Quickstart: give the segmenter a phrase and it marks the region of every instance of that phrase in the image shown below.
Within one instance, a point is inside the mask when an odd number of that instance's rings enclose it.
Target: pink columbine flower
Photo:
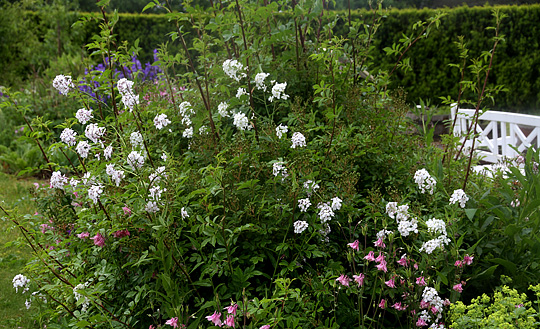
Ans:
[[[396,288],[396,287],[394,279],[390,279],[392,280],[385,281],[385,283],[388,287],[392,288]]]
[[[419,327],[427,326],[428,325],[424,319],[423,318],[419,318],[417,322],[416,321],[416,326]]]
[[[430,310],[431,310],[433,314],[437,314],[439,311],[437,307],[433,306],[432,306]]]
[[[238,306],[238,304],[234,304],[232,305],[231,305],[225,308],[229,314],[237,315],[236,314]]]
[[[347,276],[342,274],[341,276],[336,279],[336,281],[337,281],[344,286],[349,286],[350,278]]]
[[[360,275],[353,275],[354,281],[357,282],[360,287],[363,286],[364,282],[365,275],[362,273],[358,274]]]
[[[400,302],[396,302],[398,303],[395,303],[392,307],[397,310],[400,311],[406,310],[405,309],[409,306],[407,305],[402,305],[402,303]]]
[[[259,328],[260,329],[270,329],[271,328],[270,325],[264,325]]]
[[[462,293],[463,289],[462,284],[460,283],[458,284],[457,284],[453,286],[453,290],[458,291],[456,292]]]
[[[178,317],[174,317],[170,319],[164,324],[169,325],[170,325],[174,328],[177,328],[178,326]]]
[[[407,260],[405,255],[403,255],[402,258],[399,258],[401,259],[396,262],[402,266],[406,267],[408,264],[408,260]]]
[[[124,210],[124,215],[128,216],[131,215],[131,209],[126,206],[125,206],[123,207],[122,208],[123,212]]]
[[[385,299],[382,299],[379,304],[378,306],[383,309],[386,307],[386,303]]]
[[[419,268],[417,263],[416,262],[413,266],[415,270],[419,270],[417,269]]]
[[[381,262],[385,262],[385,257],[383,253],[380,253],[378,257],[374,260],[379,263]]]
[[[426,301],[422,299],[420,303],[420,307],[421,309],[425,309],[429,307],[430,306],[429,302]]]
[[[348,242],[348,246],[354,250],[358,251],[359,249],[359,241],[357,240],[353,241],[355,242],[349,243]]]
[[[81,239],[85,239],[89,237],[89,232],[83,232],[79,234],[77,234],[77,238],[78,237]]]
[[[112,235],[116,238],[120,238],[128,236],[130,236],[130,232],[126,229],[122,230],[120,230],[112,233]]]
[[[228,315],[226,319],[224,324],[227,326],[232,327],[234,328],[235,326],[234,316],[232,315]]]
[[[216,311],[215,310],[214,314],[210,315],[211,316],[206,316],[206,319],[212,322],[215,326],[219,326],[220,327],[222,326],[222,322],[220,318],[221,317],[221,313],[219,313]]]
[[[376,266],[378,270],[384,271],[385,273],[387,272],[386,261],[382,261],[381,263]]]
[[[33,183],[34,186],[36,190],[39,189],[40,186],[39,183]]]
[[[94,245],[101,247],[103,247],[105,244],[105,240],[103,236],[99,233],[92,238],[90,239],[94,240]]]
[[[152,325],[150,325],[148,329],[154,329],[156,328]]]
[[[471,265],[473,261],[473,258],[475,257],[467,255],[464,256],[464,258],[463,262],[467,265]]]
[[[457,260],[454,265],[455,267],[459,267],[459,268],[463,267],[463,262],[461,260]]]
[[[417,278],[416,279],[416,284],[420,286],[425,286],[428,284],[425,282],[425,278],[422,276]]]
[[[375,258],[374,253],[375,252],[371,251],[368,253],[369,254],[365,256],[364,259],[370,261],[375,261]]]
[[[374,244],[376,247],[385,248],[386,246],[383,240],[383,238],[379,238]]]

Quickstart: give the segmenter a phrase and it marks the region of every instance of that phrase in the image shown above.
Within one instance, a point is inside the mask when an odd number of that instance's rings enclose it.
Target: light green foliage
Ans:
[[[533,308],[533,304],[524,292],[520,294],[516,289],[511,289],[507,286],[503,286],[490,297],[486,294],[473,299],[469,305],[465,305],[463,302],[459,301],[451,305],[449,318],[450,316],[451,323],[450,328],[508,328],[537,328],[539,322],[537,306]],[[531,286],[531,290],[535,291],[538,295],[539,284],[535,287]]]

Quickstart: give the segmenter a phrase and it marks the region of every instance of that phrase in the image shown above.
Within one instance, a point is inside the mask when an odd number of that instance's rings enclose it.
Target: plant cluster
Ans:
[[[107,58],[101,74],[93,75],[100,84],[86,83],[88,90],[78,88],[86,79],[60,73],[51,83],[57,93],[79,104],[77,112],[43,134],[30,135],[39,146],[51,176],[49,187],[38,186],[33,190],[40,212],[27,216],[24,225],[12,217],[35,252],[35,260],[12,283],[25,295],[30,308],[38,304],[48,327],[132,328],[187,327],[301,328],[444,327],[448,306],[460,298],[478,261],[478,241],[470,238],[470,223],[481,189],[465,188],[468,181],[478,187],[483,180],[469,174],[471,162],[461,156],[443,158],[441,150],[432,147],[429,136],[414,134],[412,124],[404,117],[408,109],[403,91],[388,89],[391,73],[369,74],[373,38],[384,12],[374,9],[374,24],[364,26],[349,19],[347,37],[332,35],[336,20],[320,18],[328,14],[317,0],[299,3],[275,2],[262,6],[239,0],[214,4],[208,16],[201,16],[201,9],[185,4],[198,38],[187,44],[179,21],[186,16],[170,11],[165,15],[178,24],[170,36],[184,51],[171,57],[165,44],[158,51],[154,66],[160,66],[159,78],[147,84],[141,74],[126,74],[125,69],[136,66],[131,57],[138,47],[118,46],[112,32],[116,21],[103,14],[102,31],[88,47],[100,58]],[[419,24],[418,41],[428,29],[437,27],[441,14]],[[411,43],[393,47],[400,63]],[[274,19],[280,10],[290,14],[288,21]],[[40,147],[43,138],[53,140],[47,149]],[[161,5],[155,0],[147,8]]]

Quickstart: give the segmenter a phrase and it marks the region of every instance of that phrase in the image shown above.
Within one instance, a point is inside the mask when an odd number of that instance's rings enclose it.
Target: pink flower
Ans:
[[[374,260],[379,263],[381,262],[385,262],[385,257],[383,253],[380,253],[378,257]]]
[[[357,240],[353,241],[355,242],[349,243],[348,242],[348,246],[354,250],[358,251],[359,249],[359,241]]]
[[[364,259],[370,261],[375,261],[375,258],[374,253],[375,252],[371,251],[368,253],[369,254],[365,256]]]
[[[417,278],[416,279],[416,284],[420,286],[425,286],[428,284],[425,282],[425,278],[422,276]]]
[[[124,210],[124,215],[129,215],[127,216],[131,215],[131,209],[126,206],[122,207],[123,212]]]
[[[121,238],[126,236],[130,236],[130,232],[126,229],[122,230],[120,230],[112,233],[112,235],[116,238]]]
[[[154,329],[156,328],[152,325],[150,325],[148,329]]]
[[[455,267],[459,267],[459,268],[463,267],[463,262],[461,260],[457,260],[454,265]]]
[[[464,259],[463,262],[467,265],[471,265],[473,261],[474,256],[473,258],[473,256],[469,256],[468,253],[465,257],[464,255]]]
[[[385,299],[382,299],[379,304],[378,306],[383,309],[386,307],[386,303]]]
[[[437,307],[433,306],[432,306],[430,310],[431,310],[433,314],[437,314],[439,311]]]
[[[79,234],[77,234],[77,237],[81,238],[79,239],[84,239],[89,237],[89,232],[83,232]]]
[[[358,275],[353,275],[354,281],[357,282],[360,287],[363,286],[364,282],[365,275],[362,273]]]
[[[392,280],[385,281],[385,283],[388,287],[392,288],[396,288],[396,287],[394,279],[390,279]]]
[[[47,224],[41,224],[41,232],[44,233],[48,231],[48,230],[52,230],[54,228],[52,227]]]
[[[178,326],[178,317],[174,317],[170,319],[164,324],[169,325],[170,325],[174,328],[177,328]]]
[[[206,316],[206,319],[212,322],[215,326],[219,326],[220,327],[222,326],[222,322],[220,318],[221,317],[221,313],[219,313],[216,311],[215,310],[214,314],[210,315],[211,316]]]
[[[403,255],[401,259],[396,262],[402,266],[406,267],[408,264],[408,260],[407,260],[405,255]]]
[[[450,300],[447,298],[443,301],[443,305],[446,306],[450,306],[451,304]]]
[[[224,324],[228,326],[233,327],[235,326],[234,316],[232,315],[228,315],[226,319]]]
[[[402,303],[400,302],[396,303],[392,306],[395,310],[401,311],[405,310],[408,306],[409,305],[402,305]]]
[[[36,190],[39,189],[40,186],[39,183],[33,183],[34,186]]]
[[[384,271],[385,273],[387,272],[386,261],[382,261],[381,263],[376,266],[378,270]]]
[[[341,276],[336,279],[336,281],[337,281],[344,286],[349,286],[350,278],[347,276],[342,274]]]
[[[453,290],[458,291],[456,292],[462,293],[463,289],[461,282],[460,284],[457,284],[453,286]]]
[[[105,240],[103,236],[99,233],[92,238],[90,239],[94,240],[94,245],[96,245],[102,247],[105,245]]]
[[[259,328],[260,329],[270,329],[271,328],[270,325],[264,325]]]
[[[419,268],[417,263],[416,263],[413,265],[414,269],[418,270],[418,268]]]
[[[416,324],[417,327],[427,326],[428,324],[426,322],[423,318],[419,318]]]
[[[427,302],[428,301],[422,300],[420,304],[420,308],[423,309],[427,308],[431,305]]]
[[[231,314],[236,315],[237,307],[238,309],[238,304],[234,304],[232,305],[231,305],[225,308],[229,314]]]
[[[380,238],[374,243],[376,247],[379,247],[384,248],[387,246],[384,243],[383,238]]]

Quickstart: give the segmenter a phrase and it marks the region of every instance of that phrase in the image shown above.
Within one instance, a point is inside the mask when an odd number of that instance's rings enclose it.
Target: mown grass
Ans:
[[[15,275],[21,273],[26,263],[31,258],[31,249],[23,242],[21,234],[13,222],[6,216],[4,212],[0,211],[0,328],[38,328],[30,316],[35,310],[31,309],[27,310],[25,304],[25,296],[21,292],[17,293],[13,287],[12,280]],[[33,186],[33,180],[21,180],[5,174],[0,173],[0,205],[7,210],[13,210],[12,214],[20,220],[24,220],[22,216],[25,214],[33,214],[35,210],[31,199],[30,190]]]

